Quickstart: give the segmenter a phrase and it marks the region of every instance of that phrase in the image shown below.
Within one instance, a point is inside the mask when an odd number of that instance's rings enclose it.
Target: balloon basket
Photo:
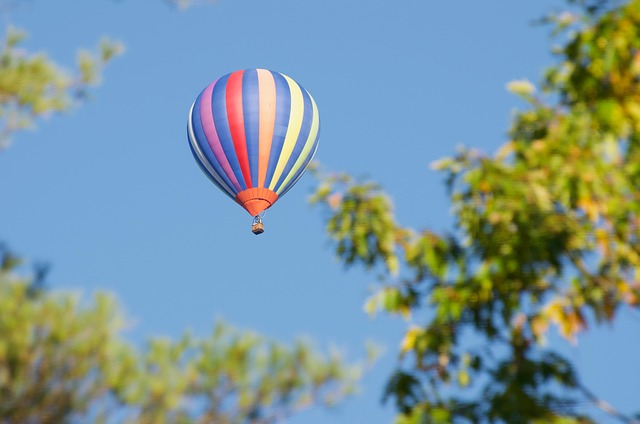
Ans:
[[[253,220],[252,226],[252,230],[253,234],[258,235],[263,233],[264,231],[264,225],[260,216],[255,216]]]

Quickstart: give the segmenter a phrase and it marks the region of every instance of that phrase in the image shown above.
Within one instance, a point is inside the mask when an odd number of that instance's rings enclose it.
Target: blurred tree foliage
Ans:
[[[338,353],[323,355],[316,353],[308,343],[300,341],[289,347],[266,339],[251,332],[239,331],[219,321],[209,337],[199,338],[186,333],[180,340],[153,338],[140,350],[125,341],[121,334],[125,321],[111,297],[99,293],[88,303],[69,293],[41,290],[42,285],[15,273],[20,260],[5,248],[0,254],[0,423],[6,424],[96,422],[154,424],[171,423],[198,424],[273,423],[313,406],[331,406],[352,392],[361,371],[360,366],[345,366]]]
[[[595,423],[594,409],[584,406],[589,401],[621,422],[636,423],[640,420],[618,412],[583,385],[570,361],[544,342],[551,327],[570,342],[592,325],[614,321],[621,310],[640,308],[640,62],[640,0],[626,1],[569,1],[568,11],[546,18],[566,41],[557,50],[558,64],[547,71],[539,92],[529,81],[512,81],[507,87],[529,105],[514,116],[507,142],[492,156],[468,148],[435,163],[434,168],[445,173],[456,225],[449,234],[407,229],[395,221],[390,200],[376,184],[359,182],[345,175],[323,175],[312,201],[322,204],[328,213],[327,232],[335,242],[337,256],[348,266],[359,265],[381,272],[387,283],[368,299],[364,309],[411,317],[402,342],[398,369],[390,377],[383,396],[397,404],[397,424],[465,422],[536,423]]]
[[[58,65],[43,53],[30,54],[20,47],[28,33],[9,26],[0,47],[0,150],[7,146],[13,133],[33,126],[39,118],[46,117],[56,113],[69,111],[75,103],[86,98],[89,87],[99,84],[101,71],[106,64],[125,50],[123,44],[107,39],[102,39],[96,52],[82,50],[78,51],[76,68],[70,71]],[[213,4],[217,0],[163,0],[169,5],[181,10],[197,5]],[[0,0],[0,11],[5,13],[21,4],[23,0]]]
[[[25,36],[25,32],[9,27],[4,41],[0,47],[0,149],[6,146],[12,134],[16,131],[31,127],[37,118],[69,110],[77,100],[85,98],[89,87],[98,83],[101,68],[115,56],[122,52],[123,48],[120,43],[107,40],[101,42],[98,54],[81,49],[77,58],[77,69],[73,72],[69,72],[52,61],[44,53],[30,54],[19,47]]]
[[[147,424],[177,423],[186,424],[266,424],[278,422],[291,415],[312,407],[333,405],[352,393],[361,371],[359,365],[347,366],[337,353],[320,354],[307,342],[299,341],[288,347],[250,332],[236,330],[220,321],[207,338],[195,337],[187,333],[179,340],[153,338],[140,350],[125,341],[121,332],[126,322],[112,297],[102,294],[96,295],[91,302],[83,302],[74,294],[43,289],[44,267],[36,267],[34,277],[27,277],[20,266],[21,260],[4,246],[0,246],[0,424],[104,423],[109,422]],[[19,47],[26,33],[9,28],[0,52],[0,148],[5,146],[15,132],[30,127],[41,117],[70,110],[79,101],[86,97],[88,89],[99,82],[102,67],[124,49],[118,42],[102,41],[98,53],[79,52],[76,71],[68,71],[42,53],[32,55]],[[184,6],[187,2],[169,2]]]

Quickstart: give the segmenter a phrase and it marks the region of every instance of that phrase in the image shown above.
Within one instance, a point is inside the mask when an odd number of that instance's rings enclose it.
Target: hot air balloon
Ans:
[[[252,231],[256,234],[263,233],[262,213],[290,190],[304,172],[317,150],[320,124],[317,106],[311,95],[293,79],[280,73],[263,69],[248,69],[233,72],[223,76],[211,83],[198,95],[189,112],[188,137],[192,152],[200,168],[221,191],[234,200],[254,217]]]

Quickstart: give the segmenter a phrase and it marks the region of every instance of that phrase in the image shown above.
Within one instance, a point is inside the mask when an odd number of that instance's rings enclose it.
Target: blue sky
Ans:
[[[307,203],[314,181],[307,175],[265,216],[266,233],[258,238],[249,232],[250,216],[218,191],[199,170],[191,156],[185,134],[189,106],[203,87],[219,76],[238,69],[261,67],[291,75],[315,97],[323,123],[317,158],[325,168],[371,177],[383,185],[395,202],[398,220],[408,226],[444,229],[451,223],[441,176],[429,170],[429,162],[453,153],[459,143],[491,151],[504,142],[511,112],[522,104],[503,87],[509,80],[527,78],[535,82],[552,60],[548,29],[530,25],[535,18],[562,5],[559,1],[498,0],[494,1],[365,0],[225,0],[179,12],[160,1],[96,0],[90,2],[27,0],[4,19],[30,32],[25,48],[46,51],[54,59],[71,67],[78,47],[94,47],[103,35],[124,42],[127,51],[106,68],[103,84],[92,92],[91,101],[69,114],[40,122],[35,130],[17,134],[10,149],[0,152],[0,177],[4,205],[0,207],[1,239],[32,260],[46,260],[53,265],[48,284],[88,294],[102,289],[116,294],[133,325],[127,336],[139,341],[150,335],[176,336],[188,328],[201,335],[210,330],[216,317],[285,342],[308,335],[322,348],[338,345],[349,359],[361,358],[366,339],[385,346],[387,352],[363,382],[361,395],[333,411],[311,411],[288,421],[293,424],[390,423],[394,409],[380,406],[381,389],[394,364],[395,354],[405,322],[383,317],[370,319],[361,308],[376,278],[358,270],[345,271],[335,259],[323,230],[322,214]],[[637,393],[640,315],[627,313],[612,329],[600,329],[581,339],[575,348],[553,339],[577,364],[589,386],[619,409],[630,411],[640,404]]]

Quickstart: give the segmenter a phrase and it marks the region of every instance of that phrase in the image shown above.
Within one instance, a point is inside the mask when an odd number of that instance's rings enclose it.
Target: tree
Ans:
[[[589,400],[621,422],[640,422],[616,411],[583,385],[570,361],[543,341],[553,326],[569,341],[593,324],[613,322],[621,310],[640,307],[640,88],[640,0],[625,2],[575,2],[576,8],[548,18],[557,33],[573,34],[558,52],[558,63],[547,71],[539,94],[529,81],[513,81],[507,87],[525,101],[528,107],[515,115],[509,134],[510,140],[493,156],[468,148],[435,163],[432,167],[445,173],[456,226],[447,234],[406,228],[395,221],[391,203],[379,186],[343,175],[320,174],[320,183],[312,200],[328,211],[327,232],[334,241],[336,254],[348,266],[361,265],[382,273],[387,283],[366,301],[365,309],[409,317],[412,313],[425,321],[407,325],[399,355],[398,368],[389,379],[383,397],[394,401],[398,409],[397,423],[495,422],[514,423],[582,423],[596,420],[579,401]],[[471,333],[476,343],[467,342]]]
[[[87,50],[80,50],[77,55],[76,69],[69,71],[48,58],[45,53],[30,54],[19,48],[27,33],[21,30],[9,26],[6,32],[4,43],[0,48],[0,149],[5,148],[14,132],[32,127],[39,118],[53,114],[68,112],[79,101],[86,99],[91,87],[99,84],[101,71],[107,63],[124,51],[124,44],[104,38],[99,45],[98,52],[91,52]],[[179,9],[184,9],[193,5],[213,3],[213,0],[163,0],[169,5]],[[0,6],[8,10],[18,5],[20,1],[0,1]]]
[[[114,57],[122,52],[123,48],[121,44],[105,40],[100,45],[99,54],[94,54],[82,49],[78,54],[77,69],[72,73],[65,70],[42,53],[30,55],[18,47],[27,34],[9,26],[0,52],[0,148],[5,147],[14,132],[31,127],[38,118],[52,114],[68,111],[76,101],[85,98],[88,92],[88,88],[98,83],[100,72],[104,65]]]
[[[313,351],[309,343],[299,341],[288,347],[250,332],[237,330],[222,322],[217,323],[210,336],[201,338],[186,334],[178,341],[152,337],[142,349],[137,349],[123,339],[121,334],[125,320],[112,297],[102,294],[96,295],[91,303],[86,303],[69,293],[43,291],[31,280],[14,274],[18,261],[15,255],[5,249],[0,260],[0,401],[0,423],[19,423],[109,422],[114,419],[124,423],[273,423],[314,405],[333,405],[352,391],[360,370],[358,366],[345,366],[338,354],[321,355]]]
[[[361,369],[357,366],[346,365],[337,353],[323,355],[316,352],[308,342],[299,341],[288,347],[250,332],[237,330],[220,321],[207,338],[186,334],[179,340],[151,338],[143,348],[136,348],[121,335],[125,319],[111,296],[99,293],[88,303],[67,292],[43,290],[44,269],[36,268],[35,277],[28,277],[20,266],[21,260],[5,246],[0,246],[0,424],[97,422],[148,423],[244,423],[267,424],[281,421],[290,415],[314,406],[331,406],[351,394]],[[102,67],[123,49],[119,43],[103,41],[98,55],[80,51],[76,72],[65,70],[43,54],[28,54],[17,47],[25,34],[10,28],[0,55],[0,118],[2,146],[6,146],[10,136],[34,124],[37,119],[48,114],[66,112],[86,97],[89,87],[98,83]]]

